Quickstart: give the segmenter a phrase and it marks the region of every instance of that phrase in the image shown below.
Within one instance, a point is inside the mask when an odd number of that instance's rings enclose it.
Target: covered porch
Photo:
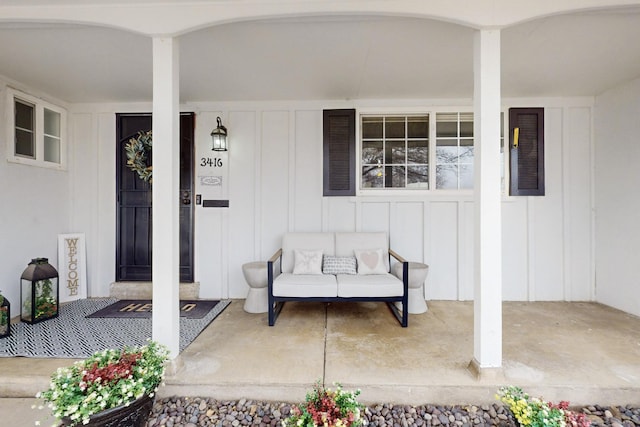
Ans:
[[[469,355],[473,348],[473,304],[469,302],[430,301],[428,313],[410,316],[410,327],[400,328],[384,303],[338,303],[327,305],[319,303],[287,303],[275,327],[267,327],[266,314],[250,314],[243,311],[241,299],[235,301],[185,350],[175,359],[174,372],[169,373],[159,396],[181,396],[210,397],[220,400],[247,399],[292,402],[301,401],[315,381],[320,380],[329,385],[338,381],[346,388],[362,388],[362,403],[427,404],[489,404],[495,402],[496,388],[509,384],[518,384],[531,394],[553,401],[567,400],[576,405],[623,405],[640,403],[640,318],[596,303],[540,302],[504,302],[503,307],[503,371],[493,377],[475,378],[468,369]],[[0,398],[0,408],[20,401],[6,398],[30,398],[47,386],[49,376],[57,367],[71,363],[70,359],[40,359],[15,358],[3,359],[0,365]]]
[[[640,238],[637,227],[638,58],[638,2],[608,1],[513,8],[511,1],[484,1],[458,16],[464,2],[439,2],[433,9],[400,0],[390,9],[361,0],[332,11],[333,2],[255,2],[255,8],[235,8],[233,2],[200,2],[182,10],[176,2],[139,4],[126,9],[96,0],[93,6],[39,7],[38,1],[7,3],[0,33],[4,56],[12,58],[0,70],[0,87],[7,97],[2,108],[8,117],[14,90],[62,107],[68,113],[66,163],[57,169],[3,161],[0,178],[14,185],[4,188],[3,235],[1,279],[11,284],[33,253],[56,259],[55,236],[68,230],[87,234],[88,296],[105,298],[114,279],[116,244],[116,113],[153,112],[157,137],[154,213],[154,303],[163,308],[153,336],[175,346],[177,339],[177,227],[176,120],[180,111],[195,113],[195,176],[220,178],[218,188],[195,179],[194,193],[229,201],[228,209],[193,208],[195,276],[202,298],[243,298],[247,291],[241,272],[242,263],[268,258],[287,231],[387,231],[393,248],[408,259],[431,265],[425,293],[431,311],[411,318],[409,328],[401,330],[383,305],[288,305],[274,328],[266,327],[266,316],[243,313],[240,303],[234,303],[180,356],[162,394],[299,401],[316,379],[363,389],[363,402],[491,402],[497,386],[513,382],[549,399],[581,403],[638,402],[639,302],[636,269]],[[351,197],[322,196],[322,110],[354,107],[361,114],[428,114],[433,124],[440,113],[475,113],[477,155],[475,188],[374,191],[361,188]],[[546,194],[542,197],[513,197],[501,188],[509,173],[499,149],[509,150],[507,126],[500,126],[500,114],[515,106],[545,108]],[[0,397],[27,397],[42,389],[60,360],[4,359],[0,363]],[[215,172],[199,159],[210,157],[209,133],[220,115],[230,130],[230,151],[220,156],[224,169]],[[467,369],[472,358],[488,369],[478,379]],[[327,39],[331,35],[331,63],[321,62]],[[4,136],[14,131],[8,120],[0,124]],[[17,290],[2,288],[13,302],[19,299]],[[43,50],[56,53],[46,60],[38,55]],[[10,138],[4,138],[5,152],[13,149]],[[50,206],[48,217],[41,214],[40,206]]]

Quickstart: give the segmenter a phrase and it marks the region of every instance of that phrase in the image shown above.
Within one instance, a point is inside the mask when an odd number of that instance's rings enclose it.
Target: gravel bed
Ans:
[[[165,426],[170,427],[193,427],[206,426],[229,427],[251,426],[258,427],[271,427],[280,426],[282,421],[289,415],[292,405],[288,403],[253,401],[244,399],[237,401],[218,401],[206,398],[170,397],[155,402],[147,427]],[[393,427],[406,427],[410,426],[425,427],[481,427],[486,426],[517,427],[518,425],[510,411],[499,403],[489,405],[467,405],[447,406],[425,405],[418,406],[382,404],[365,407],[363,417],[367,426],[374,427],[388,426]],[[640,408],[628,406],[605,406],[594,405],[581,408],[571,408],[575,411],[586,413],[594,426],[631,427],[640,426]]]

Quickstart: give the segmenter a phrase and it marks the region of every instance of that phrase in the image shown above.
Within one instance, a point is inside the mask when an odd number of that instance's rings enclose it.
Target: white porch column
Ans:
[[[500,76],[500,29],[479,30],[475,35],[474,46],[474,91],[475,181],[475,221],[474,321],[474,358],[471,363],[471,367],[479,376],[485,368],[500,368],[502,364],[502,266],[501,215],[500,136],[501,93]]]
[[[153,114],[152,118],[153,138],[153,172],[152,195],[153,235],[152,254],[153,307],[152,321],[153,339],[167,346],[173,359],[179,354],[179,178],[179,66],[178,43],[177,39],[157,37],[153,39]]]

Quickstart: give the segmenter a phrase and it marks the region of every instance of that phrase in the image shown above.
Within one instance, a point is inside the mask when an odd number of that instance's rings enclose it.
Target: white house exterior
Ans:
[[[640,251],[640,229],[637,224],[640,143],[640,51],[630,33],[589,34],[589,49],[576,39],[574,50],[531,63],[524,62],[516,43],[530,41],[524,48],[534,55],[560,33],[569,47],[575,31],[602,30],[596,23],[640,29],[640,1],[579,0],[558,2],[481,1],[215,1],[184,2],[176,1],[68,1],[4,0],[0,6],[0,130],[2,201],[0,212],[0,291],[19,307],[19,275],[32,257],[45,256],[57,265],[57,235],[72,232],[86,233],[88,296],[108,297],[110,284],[115,281],[116,191],[115,181],[116,113],[153,112],[154,123],[154,268],[154,302],[172,313],[173,321],[154,319],[154,337],[160,328],[172,331],[162,339],[177,349],[177,265],[176,192],[177,112],[195,112],[195,193],[206,199],[229,199],[229,209],[194,208],[194,275],[202,298],[245,298],[248,289],[240,270],[244,262],[267,259],[277,248],[285,231],[388,231],[392,248],[407,259],[430,264],[425,298],[436,300],[476,300],[476,349],[473,357],[480,368],[500,367],[500,301],[596,301],[640,316],[640,285],[636,269]],[[362,191],[351,197],[323,197],[322,110],[354,107],[357,114],[399,114],[457,112],[475,112],[476,156],[488,163],[476,164],[475,190]],[[234,43],[224,54],[258,58],[250,37],[266,37],[278,27],[298,31],[300,38],[319,30],[321,24],[337,32],[360,25],[387,25],[396,32],[401,26],[419,36],[423,24],[428,34],[451,41],[465,70],[452,70],[452,84],[420,88],[411,71],[383,75],[357,81],[356,68],[339,71],[355,79],[333,87],[319,87],[295,70],[286,76],[266,76],[243,67],[213,75],[198,71],[198,52],[206,53],[207,43]],[[511,107],[544,107],[545,129],[545,196],[510,196],[499,181],[508,171],[497,151],[500,128],[497,118]],[[59,169],[16,162],[13,156],[12,94],[17,92],[60,108],[66,113],[66,140]],[[87,58],[86,69],[67,69],[37,43],[50,35],[59,43],[72,42],[74,28],[80,38],[86,31],[93,43],[68,59]],[[229,151],[219,155],[222,165],[215,172],[223,184],[213,188],[197,178],[214,173],[198,160],[211,156],[209,135],[218,116],[229,130]],[[107,81],[110,41],[145,54],[130,61],[131,80]],[[588,68],[580,61],[584,54],[618,50],[621,63],[607,64],[594,55]],[[425,74],[441,84],[446,78],[429,74],[428,67],[442,52],[425,51]],[[384,78],[404,80],[415,89],[384,88]],[[204,60],[207,70],[216,70],[228,57]],[[266,64],[283,60],[274,52],[261,59]],[[46,66],[51,78],[32,69]],[[274,65],[264,73],[283,73]],[[281,46],[296,53],[300,47]],[[277,86],[289,78],[290,86]]]

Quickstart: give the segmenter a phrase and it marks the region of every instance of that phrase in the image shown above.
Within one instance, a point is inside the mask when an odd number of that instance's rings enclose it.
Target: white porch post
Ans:
[[[152,254],[153,308],[152,321],[153,339],[167,346],[173,359],[179,354],[179,207],[178,203],[179,183],[179,66],[178,43],[176,39],[158,37],[153,39],[153,114],[152,118],[153,138],[153,172],[152,195],[153,236]]]
[[[471,367],[479,376],[485,368],[500,368],[502,364],[502,257],[501,222],[500,132],[501,94],[500,75],[500,29],[478,30],[475,35],[474,46],[474,80],[475,190],[475,232],[474,313],[474,358],[471,363]]]

